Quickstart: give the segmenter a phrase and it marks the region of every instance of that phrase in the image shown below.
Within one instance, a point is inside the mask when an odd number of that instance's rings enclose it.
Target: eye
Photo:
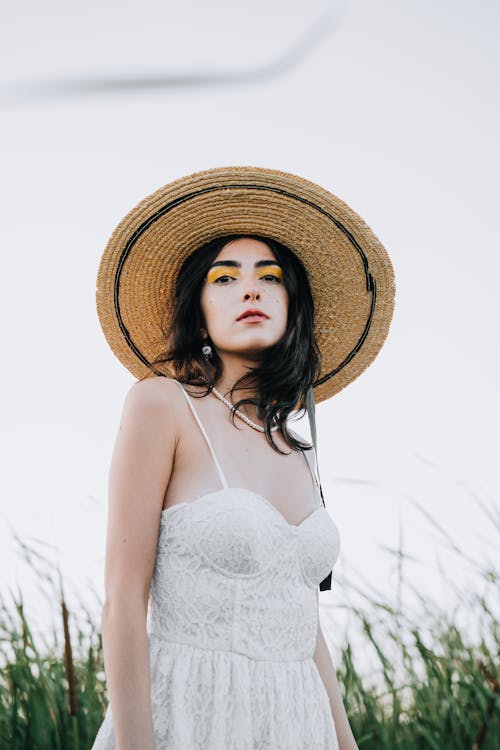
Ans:
[[[229,275],[225,274],[219,276],[215,279],[214,283],[218,283],[222,281],[220,280],[227,279],[233,279],[235,278]]]
[[[259,278],[274,281],[280,283],[281,283],[281,277],[280,279],[277,275],[270,273],[264,275],[259,277]]]

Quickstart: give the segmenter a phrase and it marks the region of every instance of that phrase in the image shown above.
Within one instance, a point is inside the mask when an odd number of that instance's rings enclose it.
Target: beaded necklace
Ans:
[[[257,424],[244,414],[238,409],[234,409],[237,416],[250,426],[258,431],[265,433],[265,428]],[[220,400],[231,410],[233,410],[234,404],[226,398],[213,386],[211,386],[211,392]],[[271,426],[271,431],[277,430],[279,426],[277,425],[272,427]]]

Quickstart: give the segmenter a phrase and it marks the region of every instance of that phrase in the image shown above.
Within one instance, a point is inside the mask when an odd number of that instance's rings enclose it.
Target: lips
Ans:
[[[238,321],[246,319],[263,320],[268,318],[268,316],[260,310],[256,309],[248,309],[237,318]]]

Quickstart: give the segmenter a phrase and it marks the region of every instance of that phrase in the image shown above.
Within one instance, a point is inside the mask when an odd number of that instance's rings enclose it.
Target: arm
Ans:
[[[318,630],[316,648],[313,657],[329,697],[333,717],[340,750],[359,750],[352,732],[345,710],[340,689],[335,670],[328,647],[321,629],[320,623],[318,618]]]
[[[150,672],[148,640],[146,625],[150,583],[154,567],[164,493],[170,478],[177,439],[176,399],[164,379],[156,378],[136,382],[127,393],[110,467],[108,491],[108,517],[105,562],[105,600],[102,612],[102,635],[106,680],[118,750],[154,750],[154,737],[150,695]]]
[[[143,747],[147,750],[155,750],[150,695],[150,671],[148,643],[142,597],[127,596],[123,601],[105,605],[103,609],[102,622],[102,634],[106,681],[111,708],[117,747],[121,750],[138,750]]]

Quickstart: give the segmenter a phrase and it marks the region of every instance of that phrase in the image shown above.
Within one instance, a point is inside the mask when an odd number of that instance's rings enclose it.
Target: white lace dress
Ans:
[[[338,750],[338,743],[327,692],[313,658],[318,628],[318,586],[332,569],[339,555],[340,541],[338,529],[322,504],[298,525],[291,525],[269,500],[247,489],[229,487],[207,435],[187,393],[182,389],[210,448],[223,487],[191,501],[178,503],[162,511],[154,571],[151,583],[147,628],[150,647],[151,701],[156,750]],[[116,747],[110,703],[91,750],[112,750]]]

